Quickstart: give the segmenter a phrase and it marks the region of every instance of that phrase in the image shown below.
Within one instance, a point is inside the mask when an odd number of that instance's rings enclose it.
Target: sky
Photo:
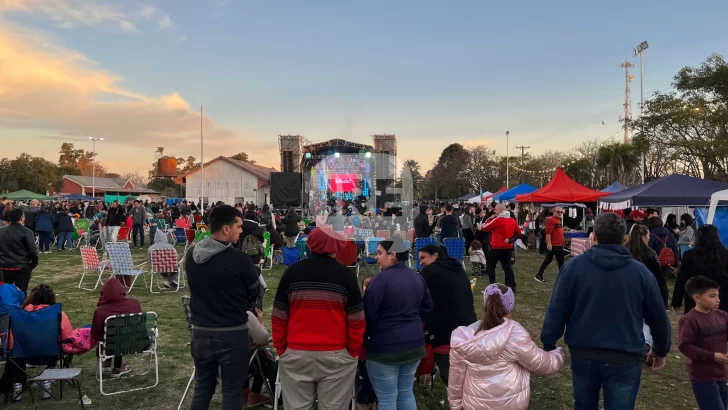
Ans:
[[[246,151],[258,163],[279,168],[278,134],[301,134],[314,143],[336,138],[371,144],[372,134],[396,134],[399,159],[416,159],[427,171],[447,145],[457,142],[467,146],[488,145],[503,154],[525,144],[534,155],[549,150],[566,150],[593,138],[623,138],[618,119],[623,113],[625,74],[620,64],[628,60],[635,64],[632,86],[633,113],[639,113],[639,59],[633,56],[633,48],[642,41],[649,41],[644,63],[645,98],[655,90],[666,91],[679,68],[698,65],[713,53],[728,55],[728,32],[725,28],[728,0],[664,0],[589,2],[581,0],[447,1],[413,0],[353,2],[330,0],[283,0],[273,1],[217,0],[100,1],[86,0],[0,0],[0,156],[13,157],[24,152],[56,162],[63,141],[91,151],[89,136],[105,139],[97,144],[98,160],[113,172],[148,172],[157,145],[176,157],[200,156],[200,106],[204,106],[205,159]],[[506,145],[505,130],[511,133]]]

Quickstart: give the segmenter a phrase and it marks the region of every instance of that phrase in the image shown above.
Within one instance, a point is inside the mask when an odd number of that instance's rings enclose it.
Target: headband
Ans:
[[[498,296],[509,314],[515,308],[515,297],[513,292],[511,288],[508,288],[508,291],[504,294],[501,290],[498,284],[489,284],[483,293],[484,303],[487,301],[488,297],[496,295]]]

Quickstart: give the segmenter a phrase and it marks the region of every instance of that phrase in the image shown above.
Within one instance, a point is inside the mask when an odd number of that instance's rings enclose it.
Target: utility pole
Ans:
[[[520,165],[523,170],[524,162],[525,150],[528,149],[530,149],[530,146],[516,146],[516,148],[521,150],[522,151],[521,156],[521,161]],[[525,182],[524,181],[524,176],[522,171],[521,173],[521,183]]]
[[[95,167],[96,147],[96,142],[98,141],[102,141],[104,140],[103,136],[102,138],[98,138],[88,137],[89,139],[93,141],[92,165],[92,196],[95,197]],[[85,197],[86,195],[85,188],[84,187],[84,192],[82,193]]]
[[[205,206],[204,187],[204,145],[203,132],[204,110],[201,104],[200,138],[201,146],[200,144],[201,152],[200,157],[201,167],[200,171],[201,197],[201,215],[205,216],[204,215]]]
[[[509,186],[509,136],[510,132],[506,130],[505,134],[507,138],[506,153],[506,174],[507,172],[506,178],[507,176],[506,183],[506,187],[508,190]]]
[[[628,60],[621,64],[620,63],[620,67],[625,68],[625,92],[624,115],[625,124],[624,133],[624,143],[626,144],[630,142],[630,129],[632,117],[632,110],[630,92],[630,83],[634,77],[630,75],[629,69],[636,66]]]
[[[648,47],[647,41],[644,41],[637,46],[634,50],[634,56],[639,55],[640,59],[640,117],[642,117],[644,110],[644,105],[643,82],[644,72],[643,53]],[[646,153],[642,152],[641,157],[641,183],[645,184],[646,163],[645,158],[645,154]]]

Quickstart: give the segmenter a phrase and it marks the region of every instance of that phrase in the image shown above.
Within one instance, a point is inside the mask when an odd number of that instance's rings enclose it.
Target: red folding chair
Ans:
[[[409,229],[407,232],[407,238],[405,238],[411,242],[409,243],[414,243],[416,234],[414,229]]]
[[[343,241],[339,244],[339,248],[336,254],[337,261],[350,268],[354,268],[358,278],[359,274],[358,251],[357,244],[355,240],[347,240]]]
[[[130,232],[128,227],[120,227],[117,237],[117,241],[122,242],[128,242],[129,238],[129,232]]]
[[[347,226],[345,227],[344,228],[344,235],[347,237],[351,237],[355,236],[356,230],[356,228],[352,226]]]

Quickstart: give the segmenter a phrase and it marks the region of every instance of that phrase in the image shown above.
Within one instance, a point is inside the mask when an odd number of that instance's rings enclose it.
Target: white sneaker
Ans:
[[[163,287],[167,288],[168,289],[172,287],[172,285],[169,280],[164,280],[163,283]]]

